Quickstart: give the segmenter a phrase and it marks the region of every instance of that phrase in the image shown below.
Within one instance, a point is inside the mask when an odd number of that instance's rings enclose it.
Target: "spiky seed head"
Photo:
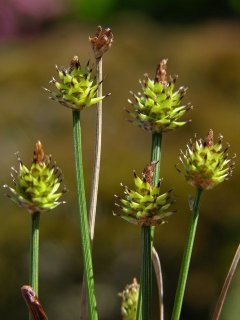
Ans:
[[[228,156],[228,147],[224,148],[222,142],[224,136],[220,135],[219,136],[217,143],[214,143],[213,136],[213,131],[214,130],[210,129],[205,139],[197,139],[195,135],[195,140],[190,140],[190,142],[187,146],[185,153],[181,150],[180,156],[179,158],[181,162],[181,170],[177,165],[177,170],[183,174],[187,182],[193,186],[200,189],[205,190],[211,189],[230,177],[232,173],[234,166],[234,162],[232,161],[234,157],[230,158]]]
[[[180,121],[180,118],[192,107],[191,103],[182,106],[182,100],[185,95],[187,90],[184,86],[175,91],[175,86],[176,78],[168,77],[166,69],[167,67],[167,59],[162,59],[159,64],[156,71],[155,79],[151,80],[146,74],[144,80],[139,80],[143,91],[137,94],[132,93],[133,97],[133,102],[129,99],[128,101],[131,107],[127,112],[129,113],[132,119],[128,121],[138,124],[138,126],[154,133],[160,133],[173,130],[186,124],[190,120]]]
[[[112,45],[113,41],[113,34],[110,28],[104,29],[103,30],[101,26],[98,26],[95,34],[93,37],[89,37],[89,40],[92,46],[93,51],[96,59],[98,59],[102,57],[104,53],[105,53],[109,50]]]
[[[97,97],[97,91],[99,84],[96,83],[92,76],[92,71],[90,68],[88,63],[86,67],[82,68],[80,64],[77,56],[74,56],[70,63],[70,66],[66,68],[64,67],[56,67],[58,74],[59,80],[57,81],[54,77],[49,83],[55,86],[58,91],[57,92],[44,88],[50,95],[50,99],[58,101],[62,105],[68,108],[75,110],[80,111],[93,105],[97,103],[107,96],[103,96]]]
[[[129,189],[128,187],[121,184],[124,190],[124,197],[122,198],[116,196],[117,200],[118,201],[114,204],[119,208],[119,212],[113,214],[117,215],[131,223],[142,226],[153,226],[158,225],[164,223],[164,219],[169,216],[174,212],[170,211],[170,207],[173,202],[170,195],[171,194],[171,190],[165,193],[161,194],[160,188],[161,186],[161,179],[157,185],[158,186],[153,186],[152,183],[153,172],[156,163],[153,162],[143,170],[142,177],[139,177],[134,171],[134,179],[135,189],[133,190]]]
[[[123,291],[124,292],[119,293],[119,295],[122,299],[121,307],[121,311],[122,319],[125,320],[136,320],[137,306],[139,294],[139,285],[136,279],[137,278],[134,278],[132,284],[128,284]]]
[[[65,202],[58,200],[66,190],[58,191],[62,181],[62,174],[60,170],[56,165],[51,163],[51,157],[45,155],[40,141],[38,141],[35,146],[32,164],[29,169],[24,165],[18,155],[18,163],[19,167],[18,170],[12,168],[12,179],[14,184],[14,188],[4,185],[7,191],[7,196],[20,206],[27,209],[31,213],[48,211],[56,207],[60,204]]]

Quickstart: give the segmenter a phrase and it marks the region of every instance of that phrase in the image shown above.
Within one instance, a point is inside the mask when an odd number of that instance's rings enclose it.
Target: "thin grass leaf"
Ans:
[[[228,272],[221,292],[215,309],[212,320],[218,320],[220,316],[224,302],[225,302],[226,296],[231,283],[236,270],[240,259],[240,246],[239,244],[229,270]]]
[[[152,261],[154,269],[157,282],[158,292],[159,302],[159,306],[160,320],[164,320],[164,313],[163,294],[163,282],[162,271],[159,256],[155,248],[153,246],[152,251]]]

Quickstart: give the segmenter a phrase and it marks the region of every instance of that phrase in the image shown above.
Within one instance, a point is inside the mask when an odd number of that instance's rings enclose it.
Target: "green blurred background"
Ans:
[[[179,151],[196,132],[200,136],[205,136],[209,128],[224,135],[224,141],[231,144],[230,154],[239,153],[240,119],[240,0],[218,1],[197,0],[146,1],[94,0],[73,1],[41,0],[0,0],[0,93],[1,107],[0,112],[1,184],[10,183],[10,167],[18,164],[14,152],[19,151],[23,162],[30,165],[34,143],[40,139],[47,154],[51,153],[64,173],[64,181],[69,191],[65,196],[66,204],[41,217],[40,297],[50,319],[66,320],[79,319],[80,291],[82,276],[82,265],[75,185],[72,138],[71,113],[56,103],[49,101],[42,87],[47,86],[51,76],[56,75],[54,65],[67,65],[72,57],[77,54],[83,65],[92,55],[87,36],[94,34],[97,25],[111,28],[114,34],[114,43],[109,53],[104,56],[104,91],[113,93],[104,103],[103,145],[97,223],[93,254],[98,304],[101,319],[106,320],[120,319],[120,299],[117,295],[134,276],[139,278],[140,248],[140,229],[112,215],[115,193],[120,194],[120,181],[132,187],[132,169],[140,173],[145,164],[149,162],[151,138],[149,134],[127,122],[127,115],[124,111],[129,97],[129,90],[139,91],[138,79],[146,72],[153,77],[159,60],[167,56],[169,74],[179,74],[178,86],[190,87],[184,102],[193,102],[194,110],[188,113],[192,123],[164,136],[162,166],[163,190],[174,187],[177,213],[163,226],[157,227],[156,246],[160,256],[163,270],[166,320],[170,318],[181,258],[189,219],[188,196],[195,192],[175,170],[174,166],[178,161]],[[227,271],[239,241],[240,213],[239,158],[237,158],[235,171],[232,178],[215,189],[204,194],[199,225],[182,315],[181,319],[192,320],[210,319]],[[20,293],[20,287],[28,282],[28,253],[30,218],[24,210],[16,207],[1,192],[0,253],[0,319],[27,319],[27,311]],[[92,173],[94,143],[95,107],[82,113],[85,177],[88,198]],[[239,320],[240,271],[235,276],[222,315],[222,320]]]

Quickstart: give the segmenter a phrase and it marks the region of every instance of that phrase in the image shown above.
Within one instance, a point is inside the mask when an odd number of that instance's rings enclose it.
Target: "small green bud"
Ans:
[[[88,63],[85,69],[82,68],[80,64],[77,55],[72,60],[68,68],[61,67],[61,68],[56,67],[59,78],[58,82],[54,77],[49,83],[54,85],[59,92],[53,92],[46,88],[44,88],[47,92],[51,94],[50,99],[58,101],[59,103],[68,108],[75,110],[80,111],[93,105],[97,103],[106,97],[106,96],[97,97],[97,91],[99,84],[96,84],[92,77],[92,70],[90,69]]]
[[[121,310],[122,319],[125,320],[135,320],[136,318],[137,308],[139,293],[139,285],[136,279],[134,278],[132,284],[126,286],[122,293],[119,293],[119,295],[122,299]]]
[[[58,201],[59,199],[66,190],[64,189],[57,193],[62,181],[62,173],[55,163],[51,165],[51,157],[45,155],[40,141],[36,143],[34,153],[32,165],[29,170],[24,164],[18,156],[19,169],[18,171],[13,167],[11,175],[15,188],[12,188],[7,185],[3,186],[10,192],[6,195],[20,206],[27,209],[30,213],[47,211],[54,208],[63,202]]]
[[[223,136],[219,135],[218,143],[214,143],[213,138],[213,130],[209,130],[207,137],[204,139],[197,139],[196,136],[194,141],[190,140],[190,142],[187,146],[187,149],[185,153],[181,150],[180,159],[183,167],[181,171],[177,166],[177,170],[183,174],[187,182],[193,186],[200,189],[205,190],[211,189],[230,177],[232,173],[234,167],[234,163],[232,161],[233,157],[231,158],[228,157],[228,146],[224,149],[222,144]]]
[[[134,178],[135,190],[132,190],[122,184],[121,185],[124,189],[124,193],[125,197],[121,198],[115,195],[119,202],[114,204],[120,208],[120,212],[115,214],[128,221],[137,225],[153,226],[164,223],[164,218],[171,215],[173,212],[168,210],[173,202],[170,196],[171,190],[163,194],[160,193],[160,188],[162,180],[159,180],[157,186],[153,186],[152,183],[153,172],[155,165],[156,164],[153,162],[145,168],[142,174],[142,179],[134,173]]]
[[[133,102],[129,99],[128,101],[133,110],[127,110],[127,111],[133,119],[128,121],[135,123],[140,127],[152,132],[159,133],[169,131],[184,125],[190,121],[178,121],[188,110],[192,108],[192,104],[181,105],[181,101],[186,93],[187,89],[181,86],[176,92],[174,90],[176,78],[167,77],[166,67],[167,63],[167,59],[163,59],[159,64],[156,71],[155,79],[151,80],[146,74],[144,80],[140,82],[143,91],[137,94],[131,93],[134,98]]]

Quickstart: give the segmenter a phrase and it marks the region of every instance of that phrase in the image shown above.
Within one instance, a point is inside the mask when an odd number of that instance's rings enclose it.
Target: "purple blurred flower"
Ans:
[[[16,0],[2,1],[0,0],[0,40],[7,39],[21,34],[25,34],[32,33],[38,31],[45,22],[55,19],[66,12],[66,0]]]
[[[31,16],[32,18],[41,19],[48,19],[57,16],[62,13],[63,9],[63,2],[58,0],[11,0],[12,4],[17,10],[20,14]]]

